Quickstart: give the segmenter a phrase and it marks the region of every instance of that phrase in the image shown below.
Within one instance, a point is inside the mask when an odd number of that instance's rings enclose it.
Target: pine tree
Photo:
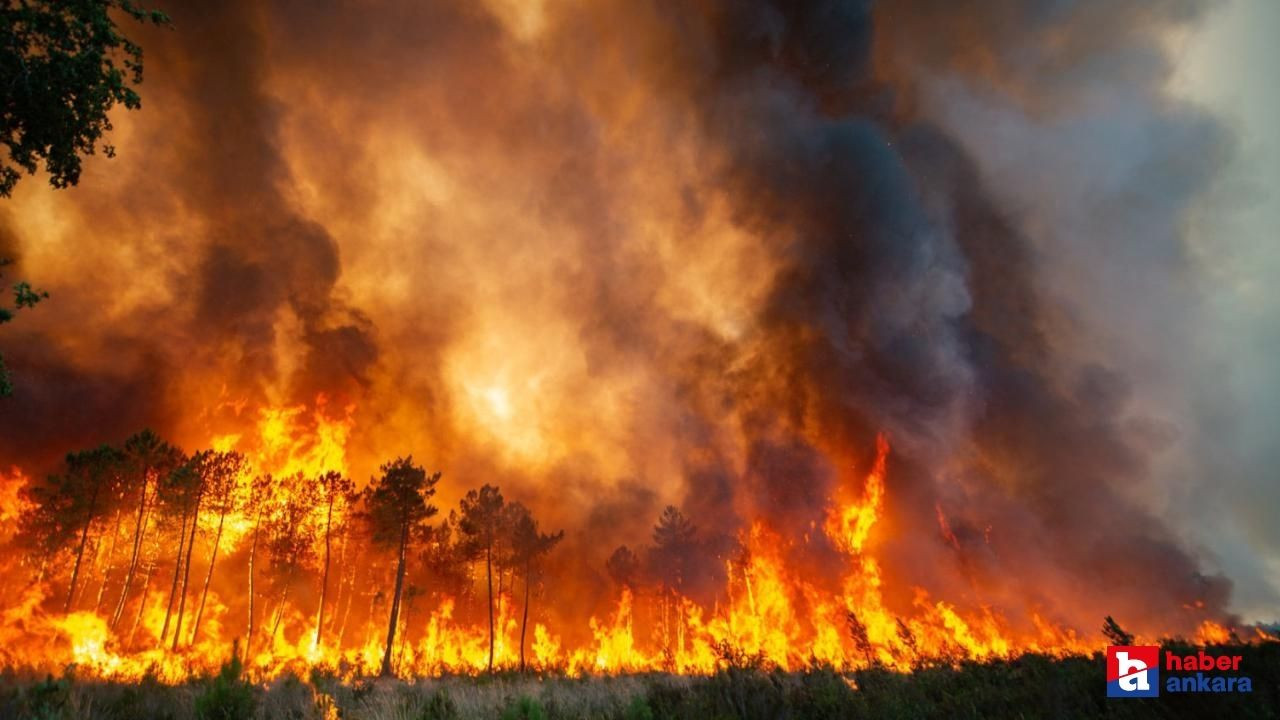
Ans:
[[[325,510],[323,530],[324,548],[323,569],[315,634],[313,644],[318,649],[321,645],[330,574],[332,537],[337,526],[342,525],[354,499],[354,485],[352,481],[340,473],[331,471],[319,476],[316,481],[319,492],[319,499]],[[338,514],[335,518],[335,509]]]
[[[489,648],[488,671],[493,672],[494,663],[495,627],[493,581],[493,568],[499,558],[501,534],[504,528],[503,513],[504,500],[499,489],[487,484],[477,490],[470,490],[460,503],[459,529],[464,539],[463,546],[465,554],[473,560],[484,559],[487,583],[489,633]]]
[[[521,503],[512,503],[508,508],[509,518],[508,522],[512,535],[512,558],[514,566],[522,571],[524,583],[524,599],[521,624],[520,643],[520,671],[525,671],[525,646],[530,603],[530,587],[535,575],[537,561],[562,540],[564,536],[563,530],[552,534],[539,533],[538,524],[529,511]]]
[[[247,465],[244,455],[234,452],[212,452],[204,457],[201,472],[205,474],[206,498],[206,507],[209,512],[215,513],[218,519],[208,567],[192,629],[191,642],[193,645],[197,639],[218,555],[226,517],[237,509],[239,498],[237,492],[239,480]]]
[[[429,503],[440,477],[439,472],[428,475],[423,468],[413,464],[411,457],[402,457],[381,466],[382,477],[374,479],[362,495],[367,520],[375,543],[397,548],[397,562],[386,644],[380,675],[388,676],[392,675],[392,657],[408,556],[412,546],[418,542],[429,528],[425,522],[436,514],[437,508]]]

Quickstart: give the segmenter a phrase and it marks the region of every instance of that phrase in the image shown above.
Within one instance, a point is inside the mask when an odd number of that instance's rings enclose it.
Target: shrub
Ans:
[[[446,690],[440,688],[433,693],[419,711],[418,720],[452,720],[458,717],[458,709]]]
[[[635,696],[627,707],[625,715],[626,720],[654,720],[654,715],[653,711],[646,700],[643,696]]]
[[[60,720],[65,717],[70,717],[70,692],[73,680],[69,671],[64,677],[56,680],[50,675],[43,681],[31,686],[25,694],[24,701],[26,717],[32,720]]]
[[[251,720],[256,704],[252,686],[241,678],[242,665],[237,652],[233,650],[231,659],[222,665],[220,672],[195,699],[195,715],[200,720]]]
[[[521,696],[505,708],[501,716],[502,720],[547,720],[547,715],[541,704],[535,699],[525,696]]]

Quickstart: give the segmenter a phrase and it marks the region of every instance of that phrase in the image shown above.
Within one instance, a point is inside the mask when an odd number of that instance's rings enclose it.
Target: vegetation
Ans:
[[[33,0],[0,4],[0,76],[6,79],[0,86],[0,141],[7,147],[7,157],[0,161],[0,197],[7,197],[23,172],[34,174],[41,161],[55,189],[77,184],[81,170],[81,157],[101,150],[110,157],[115,149],[101,139],[112,128],[108,112],[118,104],[132,110],[141,106],[141,100],[135,89],[143,77],[142,48],[122,34],[114,19],[119,16],[162,26],[170,21],[162,12],[144,9],[130,0]]]
[[[393,546],[397,549],[397,564],[386,645],[381,670],[383,676],[392,675],[392,657],[408,556],[412,545],[428,531],[425,521],[437,514],[437,508],[428,502],[433,495],[440,476],[438,472],[428,476],[422,468],[414,465],[410,457],[400,458],[381,467],[382,476],[366,489],[365,498],[367,516],[375,543]]]
[[[520,630],[519,669],[523,672],[526,668],[525,650],[530,600],[530,588],[536,572],[538,560],[558,544],[564,537],[563,530],[553,534],[544,534],[539,532],[538,524],[529,510],[519,503],[512,503],[508,508],[508,518],[505,524],[511,536],[511,555],[508,563],[523,571],[524,599]]]
[[[367,618],[382,611],[387,627],[382,674],[395,673],[397,639],[412,601],[432,587],[441,597],[477,599],[468,593],[475,564],[482,564],[488,581],[487,614],[494,615],[494,581],[506,584],[508,598],[523,603],[519,617],[520,667],[524,669],[531,606],[536,602],[540,563],[563,537],[563,532],[543,533],[531,511],[519,502],[505,502],[498,487],[487,486],[467,494],[448,520],[434,527],[429,522],[439,511],[431,502],[441,473],[430,473],[407,457],[386,463],[361,493],[349,477],[334,471],[276,477],[255,474],[241,453],[207,450],[187,455],[146,429],[120,443],[67,454],[61,471],[30,482],[20,491],[24,506],[14,540],[39,582],[63,583],[58,605],[63,613],[89,611],[103,618],[127,650],[194,648],[207,620],[215,576],[239,578],[247,589],[247,620],[244,624],[243,660],[274,643],[285,615],[304,606],[316,622],[309,631],[317,648],[328,632],[339,643],[359,594],[371,598]],[[163,620],[157,639],[135,632],[148,607],[152,576],[164,577]],[[386,553],[394,557],[394,574],[378,570]],[[224,536],[231,526],[240,528],[229,542]],[[134,620],[132,629],[121,623],[126,614]]]
[[[169,25],[169,18],[160,11],[146,9],[129,0],[26,0],[0,4],[0,79],[0,141],[7,151],[0,159],[0,197],[9,197],[22,172],[33,175],[42,161],[52,187],[65,188],[78,184],[82,157],[101,149],[108,158],[114,155],[114,147],[101,141],[112,127],[108,112],[117,105],[136,110],[142,101],[135,88],[143,79],[142,48],[127,38],[115,23],[117,15],[156,25]],[[15,311],[31,307],[49,295],[24,282],[14,284],[14,308],[0,307],[0,326],[12,320]],[[12,395],[11,378],[0,354],[0,398]],[[0,268],[13,263],[10,258],[0,258]]]
[[[715,564],[699,557],[720,546],[674,507],[665,508],[653,528],[651,545],[615,550],[603,568],[616,583],[619,611],[606,631],[617,629],[620,648],[633,648],[632,596],[643,597],[647,639],[661,644],[642,664],[596,664],[561,651],[539,620],[563,590],[541,576],[565,533],[544,531],[531,509],[489,484],[466,493],[443,521],[434,501],[441,476],[404,457],[385,463],[360,493],[351,478],[329,470],[275,477],[257,473],[236,451],[202,450],[189,455],[146,430],[120,443],[69,453],[56,473],[24,482],[14,545],[26,586],[42,590],[28,595],[43,634],[49,626],[77,640],[76,656],[90,668],[110,668],[115,659],[129,659],[131,677],[149,671],[172,683],[192,672],[209,672],[237,636],[244,639],[213,696],[226,697],[239,683],[241,662],[255,681],[318,667],[347,679],[367,674],[386,676],[487,670],[493,682],[514,683],[512,671],[543,674],[581,668],[725,669],[707,680],[645,675],[646,686],[598,717],[740,716],[750,708],[773,707],[776,716],[787,716],[793,707],[839,707],[845,690],[858,687],[854,710],[871,701],[870,688],[901,694],[920,712],[954,711],[939,695],[958,691],[975,695],[974,707],[988,707],[1000,693],[965,683],[1047,683],[1044,688],[1066,687],[1062,699],[1101,678],[1086,660],[1023,659],[984,665],[960,665],[973,655],[955,643],[938,653],[918,653],[913,629],[897,617],[899,642],[888,653],[869,638],[870,612],[853,603],[839,616],[854,662],[836,664],[872,668],[852,675],[774,672],[775,662],[792,669],[813,661],[809,644],[771,660],[764,648],[741,643],[745,634],[718,635],[701,665],[677,664],[670,650],[686,626],[684,592]],[[555,717],[559,706],[535,684],[494,703],[492,716]],[[314,682],[288,688],[300,697],[326,693],[335,707],[352,707],[348,694],[368,691],[331,680],[322,688]],[[432,700],[436,716],[462,704],[463,685]],[[1101,629],[1113,644],[1131,643],[1133,636],[1109,616]],[[43,708],[66,694],[52,686],[38,686]],[[811,676],[823,679],[826,696],[809,699]],[[430,606],[430,617],[409,619],[416,601]],[[1210,641],[1239,642],[1220,626]],[[886,669],[918,668],[910,682]],[[501,652],[495,657],[495,623],[500,623]],[[33,667],[57,668],[65,654]],[[315,652],[326,638],[332,653]],[[1259,679],[1256,692],[1275,692]]]
[[[858,718],[1118,717],[1123,718],[1229,717],[1243,719],[1280,717],[1280,643],[1244,646],[1218,646],[1212,649],[1245,656],[1241,665],[1255,681],[1250,694],[1168,694],[1147,700],[1106,699],[1103,656],[1060,658],[1032,655],[992,663],[923,667],[906,674],[875,668],[842,675],[822,666],[788,674],[733,666],[707,678],[657,674],[582,678],[512,674],[478,677],[443,677],[412,682],[355,680],[347,682],[317,671],[306,681],[289,675],[265,686],[244,682],[235,658],[216,676],[169,687],[147,680],[135,685],[76,679],[70,672],[58,679],[0,676],[0,716],[54,720],[135,718],[304,719],[399,720],[440,720],[472,718],[649,720],[653,719],[784,718],[792,720]]]
[[[257,703],[253,687],[242,678],[242,666],[237,652],[233,650],[232,657],[222,667],[218,675],[208,682],[200,692],[195,695],[194,704],[195,717],[199,720],[247,720],[252,717]]]
[[[494,663],[494,605],[493,568],[498,556],[502,553],[500,528],[504,517],[504,500],[499,489],[487,484],[477,490],[472,490],[463,498],[457,523],[463,537],[462,550],[466,557],[473,560],[484,559],[486,578],[489,639],[488,671],[492,672]]]

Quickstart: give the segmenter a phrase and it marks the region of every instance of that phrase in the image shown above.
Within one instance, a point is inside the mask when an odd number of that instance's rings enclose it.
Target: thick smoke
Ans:
[[[916,586],[977,606],[1038,613],[1091,630],[1107,612],[1127,617],[1138,630],[1175,630],[1227,609],[1226,580],[1210,576],[1132,487],[1160,486],[1155,452],[1168,437],[1166,384],[1143,382],[1138,328],[1160,310],[1149,295],[1161,280],[1191,270],[1179,247],[1182,214],[1221,160],[1224,142],[1212,120],[1164,98],[1162,34],[1197,20],[1199,2],[743,2],[542,4],[494,3],[182,3],[170,8],[176,29],[147,35],[146,108],[120,122],[120,159],[89,165],[81,188],[57,195],[29,181],[4,219],[29,276],[54,296],[2,338],[21,387],[0,418],[0,459],[41,471],[69,447],[122,437],[146,422],[192,447],[266,403],[311,402],[319,393],[355,406],[352,473],[362,481],[382,459],[409,451],[445,471],[442,502],[486,481],[501,484],[570,534],[556,570],[593,597],[604,597],[603,558],[616,544],[644,542],[662,504],[681,505],[709,540],[702,577],[716,579],[727,539],[758,518],[793,539],[821,523],[832,496],[855,488],[871,462],[877,432],[890,437],[887,600],[909,606]],[[798,545],[796,563],[820,563],[825,549]],[[1077,148],[1097,138],[1120,147]]]

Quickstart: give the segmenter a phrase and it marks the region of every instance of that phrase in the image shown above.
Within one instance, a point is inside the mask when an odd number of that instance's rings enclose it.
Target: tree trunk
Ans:
[[[494,659],[494,603],[493,588],[492,565],[492,543],[486,547],[486,564],[488,596],[489,630],[489,648],[488,669],[489,673],[493,673]]]
[[[343,608],[347,606],[348,590],[346,576],[348,541],[347,533],[344,531],[342,535],[339,556],[339,566],[336,591],[335,597],[333,601],[335,606],[335,613],[331,615],[330,623],[334,622],[334,617],[342,617]],[[342,648],[342,637],[341,628],[344,623],[344,620],[338,620],[340,628],[336,647]]]
[[[525,650],[526,632],[529,609],[530,585],[531,561],[526,560],[526,570],[524,578],[524,603],[521,626],[520,653],[520,670],[523,674],[526,666],[525,659]]]
[[[384,677],[392,676],[391,664],[404,576],[405,572],[409,527],[406,522],[402,528],[393,598],[391,607],[387,638],[383,661],[380,674]]]
[[[179,598],[178,611],[172,645],[172,649],[176,651],[179,647],[185,602],[189,580],[191,562],[198,523],[201,497],[197,496],[195,507],[193,513],[189,538],[186,550],[187,552]]]
[[[322,587],[319,602],[319,607],[313,646],[318,649],[321,642],[330,567],[331,547],[331,523],[334,498],[330,496],[328,504],[324,540],[325,547],[324,566],[322,577]]]
[[[138,610],[130,632],[129,641],[132,646],[137,630],[141,623],[149,593],[149,588],[155,567],[154,558],[152,562],[147,563],[147,567]]]
[[[197,638],[207,598],[209,588],[213,574],[220,543],[220,539],[223,529],[226,514],[224,510],[219,516],[219,521],[211,554],[209,568],[204,582],[199,605],[193,624],[192,635],[190,643],[194,645]]]
[[[345,633],[348,626],[350,616],[356,597],[356,583],[358,579],[359,567],[353,567],[349,578],[346,582],[346,591],[344,595],[345,601],[345,606],[342,612],[342,618],[339,625],[337,644],[339,648],[343,647],[345,640]]]
[[[114,629],[122,616],[136,571],[143,539],[145,525],[144,521],[145,515],[149,469],[144,469],[143,478],[138,509],[136,516],[132,553],[119,598],[112,616],[110,627]]]
[[[397,664],[402,664],[404,649],[407,642],[408,629],[415,599],[415,597],[411,592],[407,601],[406,601],[403,613],[401,614],[400,623],[403,627],[401,631],[399,643],[400,643],[396,656],[397,660]]]
[[[112,538],[108,548],[106,569],[104,571],[101,578],[100,587],[95,600],[94,610],[95,614],[101,609],[102,601],[105,595],[107,585],[114,570],[114,562],[120,527],[120,512],[117,510],[114,517]]]
[[[81,569],[79,586],[73,601],[73,607],[78,607],[82,605],[90,578],[101,567],[102,545],[106,535],[105,530],[101,530],[95,535],[91,530],[86,551],[85,561]]]
[[[68,594],[64,609],[64,613],[69,613],[72,607],[79,575],[89,531],[96,508],[99,484],[95,483],[92,492],[86,517],[82,531],[75,562],[73,568]]]
[[[251,649],[255,627],[255,590],[254,571],[256,552],[259,542],[261,516],[257,515],[255,519],[252,542],[248,559],[248,623],[245,646],[245,661],[251,657]]]
[[[187,520],[188,514],[183,512],[179,538],[180,540],[175,561],[174,575],[166,608],[165,617],[160,638],[160,645],[163,646],[166,638],[170,622],[170,618],[182,568],[183,552],[186,540]]]
[[[274,641],[277,636],[279,627],[282,621],[294,572],[292,566],[284,581],[284,585],[273,623],[268,650],[273,652],[274,648]]]

